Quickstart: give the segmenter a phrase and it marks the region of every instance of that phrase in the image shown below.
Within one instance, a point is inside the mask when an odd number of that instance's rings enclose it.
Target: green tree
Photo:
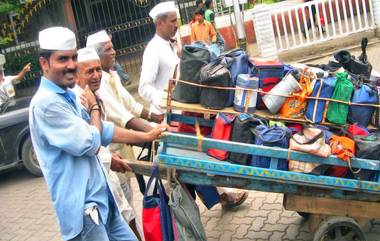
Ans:
[[[19,1],[17,0],[0,0],[0,23],[3,17],[4,18],[6,15],[7,14],[14,11],[17,11],[19,6]],[[10,40],[7,38],[1,37],[0,35],[0,47],[7,44]]]
[[[10,12],[15,11],[18,9],[19,1],[15,0],[0,0],[0,15],[7,14]]]

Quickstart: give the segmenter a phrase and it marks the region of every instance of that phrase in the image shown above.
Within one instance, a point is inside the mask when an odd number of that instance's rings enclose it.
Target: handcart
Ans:
[[[228,141],[222,141],[194,135],[175,133],[168,133],[162,137],[157,153],[157,160],[164,176],[170,178],[174,173],[181,182],[202,185],[210,185],[268,192],[284,193],[283,205],[285,209],[295,211],[305,218],[308,218],[310,231],[314,233],[314,241],[341,240],[356,240],[365,241],[366,239],[361,227],[370,220],[380,218],[380,178],[375,181],[365,181],[361,180],[308,174],[279,170],[275,168],[279,159],[295,160],[341,166],[348,166],[346,162],[334,156],[323,158],[308,154],[274,147],[267,147]],[[192,125],[199,124],[212,127],[213,121],[207,117],[219,111],[206,109],[196,104],[185,104],[172,101],[168,107],[167,122],[176,121]],[[270,168],[263,168],[240,165],[218,160],[209,156],[205,153],[208,148],[220,149],[232,152],[271,157]],[[351,164],[353,169],[380,171],[380,161],[373,160],[353,158]],[[149,174],[152,167],[148,164],[132,164],[134,171],[143,174]],[[176,114],[174,110],[191,111],[205,114],[205,118],[187,116]],[[231,107],[222,111],[225,112],[234,113]]]

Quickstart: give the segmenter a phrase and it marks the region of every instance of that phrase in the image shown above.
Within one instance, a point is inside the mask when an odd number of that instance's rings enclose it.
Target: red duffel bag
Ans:
[[[219,113],[216,118],[213,128],[211,136],[213,139],[224,140],[230,140],[233,123],[235,116],[230,114]],[[208,154],[220,160],[226,160],[228,155],[228,152],[224,150],[214,149],[208,149]]]

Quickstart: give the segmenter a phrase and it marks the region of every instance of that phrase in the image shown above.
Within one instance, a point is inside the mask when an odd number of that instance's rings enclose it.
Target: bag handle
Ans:
[[[219,64],[227,68],[228,69],[230,68],[232,64],[236,61],[233,57],[229,57],[223,54],[219,56],[212,62],[210,63],[214,63]],[[226,61],[227,58],[231,58],[234,60],[232,61]]]
[[[222,54],[220,55],[225,56],[234,57],[238,56],[236,54],[240,52],[244,52],[245,54],[245,51],[241,48],[235,48],[237,49],[233,49]]]
[[[302,145],[308,145],[314,143],[319,139],[324,137],[324,133],[321,129],[319,134],[315,136],[311,139],[303,143],[302,143],[297,140],[292,136],[291,139],[295,141],[297,144]],[[302,129],[301,132],[302,136],[306,136],[304,134],[304,129]]]
[[[267,124],[266,120],[263,120],[257,117],[253,116],[249,119],[251,119],[251,121],[258,121],[261,125],[266,126],[268,126],[268,122]]]
[[[152,184],[154,179],[156,179],[155,182],[155,187],[153,191],[153,195],[157,193],[157,189],[158,189],[159,195],[165,197],[166,195],[165,189],[164,189],[162,181],[159,177],[159,168],[158,164],[156,165],[155,165],[152,173],[150,178],[149,179],[144,195],[144,198],[146,198],[148,194],[150,188]]]
[[[304,99],[306,95],[309,96],[312,92],[313,90],[311,84],[311,79],[312,71],[308,68],[304,68],[302,75],[301,73],[301,78],[300,83],[304,83],[305,85],[306,91],[302,91],[305,89],[302,89],[301,98]]]
[[[364,37],[363,39],[362,37],[361,43],[361,47],[362,53],[359,58],[363,63],[368,64],[368,60],[366,52],[366,50],[368,43],[368,38]]]
[[[216,73],[222,69],[227,67],[226,66],[220,63],[217,64],[210,67],[211,71],[210,69],[210,75],[212,75]]]
[[[156,171],[156,166],[155,166],[151,175],[151,176],[148,181],[144,195],[144,199],[146,197],[149,190],[152,184],[154,177],[155,179]],[[158,169],[158,166],[157,167]]]

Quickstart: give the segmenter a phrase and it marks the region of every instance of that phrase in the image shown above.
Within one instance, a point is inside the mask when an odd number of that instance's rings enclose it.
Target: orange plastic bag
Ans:
[[[347,137],[342,136],[332,135],[330,141],[331,152],[339,158],[344,160],[345,161],[350,165],[351,159],[354,155],[355,153],[355,142],[351,139]],[[348,170],[348,167],[338,166],[333,166],[329,168],[328,173],[329,176],[341,177],[345,176]]]
[[[280,110],[279,115],[280,113],[280,117],[285,118],[300,118],[303,116],[307,103],[307,99],[304,97],[310,96],[313,90],[312,91],[311,78],[312,73],[311,71],[307,71],[306,67],[303,72],[299,81],[299,86],[298,91],[294,92],[291,97],[287,98]]]

